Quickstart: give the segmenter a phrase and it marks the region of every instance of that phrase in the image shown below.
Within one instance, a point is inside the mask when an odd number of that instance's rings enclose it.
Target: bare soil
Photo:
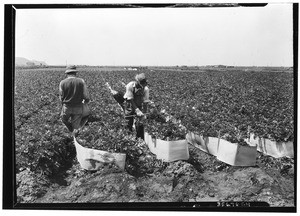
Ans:
[[[74,164],[66,173],[63,183],[58,183],[52,184],[44,195],[31,201],[35,203],[84,203],[123,202],[197,202],[220,201],[265,201],[272,207],[290,207],[294,206],[294,166],[279,170],[278,165],[283,159],[275,159],[258,153],[257,161],[257,165],[253,167],[234,167],[219,161],[213,156],[207,154],[194,148],[193,157],[198,156],[199,161],[198,165],[192,161],[178,161],[166,164],[167,166],[163,169],[142,177],[135,177],[110,165],[98,171],[94,172],[83,170],[74,157]]]

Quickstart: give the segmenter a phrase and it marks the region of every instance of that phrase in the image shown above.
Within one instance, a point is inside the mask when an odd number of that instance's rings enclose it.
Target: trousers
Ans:
[[[144,139],[144,125],[139,121],[139,117],[135,116],[135,110],[132,109],[130,102],[126,101],[124,103],[124,107],[125,119],[127,122],[127,128],[131,133],[133,130],[133,124],[135,125],[136,133],[136,137]],[[139,107],[137,108],[141,109],[141,107]]]
[[[74,129],[78,129],[85,125],[88,120],[88,119],[90,112],[89,108],[87,104],[81,104],[73,106],[65,104],[63,104],[61,112],[61,117],[62,121],[71,133]]]
[[[130,102],[125,100],[123,97],[124,95],[124,93],[120,92],[116,92],[118,93],[113,95],[114,98],[122,108],[124,112],[125,116],[126,124],[127,129],[131,132],[133,132],[133,126],[135,121],[136,136],[137,138],[141,138],[144,139],[144,125],[137,119],[134,118],[139,118],[134,116],[135,114],[135,110],[133,110]],[[141,109],[141,107],[139,107],[137,108]]]

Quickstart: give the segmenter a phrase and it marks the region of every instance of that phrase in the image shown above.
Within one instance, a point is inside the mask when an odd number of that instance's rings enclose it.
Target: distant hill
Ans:
[[[47,62],[34,60],[29,60],[25,58],[21,57],[16,57],[15,60],[15,66],[44,66],[48,65],[45,63]]]

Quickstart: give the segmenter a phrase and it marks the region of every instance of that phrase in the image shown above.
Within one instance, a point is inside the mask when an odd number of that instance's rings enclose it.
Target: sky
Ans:
[[[120,8],[84,9],[17,9],[16,14],[16,22],[15,53],[16,57],[22,57],[32,60],[44,61],[50,65],[64,65],[68,64],[83,65],[114,65],[165,66],[188,65],[202,66],[207,65],[262,66],[293,66],[293,37],[292,4],[284,3],[279,4],[273,3],[261,8],[238,7],[228,8],[136,8],[124,9]]]

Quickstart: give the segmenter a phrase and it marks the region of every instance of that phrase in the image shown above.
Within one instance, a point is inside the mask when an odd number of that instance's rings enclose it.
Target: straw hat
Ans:
[[[144,73],[140,73],[142,74],[137,74],[135,77],[136,81],[140,82],[144,82],[142,81],[146,82],[146,80],[147,82],[146,77]]]
[[[65,72],[66,74],[71,73],[75,73],[73,72],[77,73],[79,71],[76,70],[76,66],[74,65],[69,66],[67,67]]]

